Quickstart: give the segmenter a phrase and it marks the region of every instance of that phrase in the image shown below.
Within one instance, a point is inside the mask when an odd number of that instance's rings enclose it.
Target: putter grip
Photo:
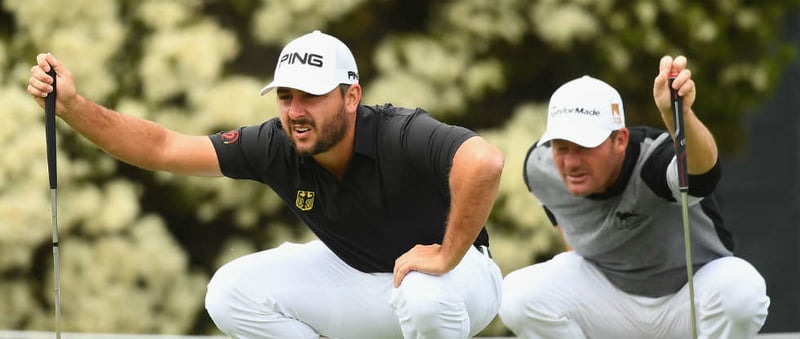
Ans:
[[[46,96],[45,101],[45,123],[46,147],[49,179],[50,189],[57,189],[56,152],[55,118],[56,106],[56,98],[57,94],[56,75],[55,71],[52,67],[48,73],[53,79],[53,91]]]
[[[684,192],[688,191],[688,175],[686,151],[686,143],[684,125],[684,119],[682,103],[682,98],[672,86],[674,80],[678,73],[669,73],[669,86],[671,97],[671,102],[673,115],[674,133],[674,140],[675,152],[678,170],[679,186],[680,191]]]

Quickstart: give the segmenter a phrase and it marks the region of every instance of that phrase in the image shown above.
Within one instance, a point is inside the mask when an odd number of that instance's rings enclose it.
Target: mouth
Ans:
[[[311,127],[307,125],[292,125],[292,130],[293,134],[297,137],[301,137],[305,136],[310,133],[311,129]]]
[[[585,181],[588,176],[585,174],[579,174],[574,173],[570,174],[567,174],[565,177],[568,182],[573,183],[579,183]]]
[[[591,176],[587,173],[568,173],[564,175],[564,182],[567,188],[570,193],[576,196],[585,196],[590,193],[592,185]]]

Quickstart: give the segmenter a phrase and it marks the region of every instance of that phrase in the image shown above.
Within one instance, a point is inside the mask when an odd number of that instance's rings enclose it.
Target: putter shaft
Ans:
[[[56,339],[61,339],[60,323],[61,319],[60,267],[60,261],[57,218],[57,175],[55,119],[57,87],[55,70],[51,67],[48,73],[53,79],[53,90],[45,99],[45,126],[47,157],[49,181],[51,194],[52,226],[53,237],[52,235],[54,266],[55,320],[55,333]]]
[[[690,300],[690,311],[692,339],[698,339],[697,331],[693,276],[693,268],[691,248],[691,242],[688,212],[688,170],[686,150],[686,144],[682,103],[682,98],[672,86],[674,78],[678,75],[675,73],[670,73],[668,83],[671,96],[673,116],[675,153],[677,164],[679,187],[681,198],[682,217],[687,276]]]
[[[60,324],[61,312],[61,302],[60,279],[60,262],[59,245],[57,219],[57,189],[53,188],[51,191],[51,200],[53,237],[52,240],[54,264],[54,277],[55,309],[55,334],[57,339],[61,338]]]

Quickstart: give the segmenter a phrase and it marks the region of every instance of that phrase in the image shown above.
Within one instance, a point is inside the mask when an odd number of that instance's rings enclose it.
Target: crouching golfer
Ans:
[[[690,218],[698,333],[701,338],[753,338],[764,323],[769,305],[764,279],[748,262],[732,255],[731,235],[724,227],[712,194],[721,175],[715,139],[691,109],[697,91],[684,57],[667,57],[661,59],[659,72],[654,82],[653,95],[667,131],[643,127],[625,128],[622,100],[617,91],[605,82],[586,76],[568,82],[554,92],[549,103],[546,132],[529,151],[524,167],[524,175],[529,189],[537,198],[572,250],[555,256],[551,260],[512,272],[504,280],[500,318],[513,332],[524,338],[691,338],[690,298],[688,291],[681,208],[674,147],[671,134],[673,127],[668,73],[679,72],[673,86],[683,98],[689,181]]]
[[[192,175],[219,176],[252,180],[271,187],[320,240],[302,244],[288,244],[238,258],[220,268],[209,282],[205,308],[221,331],[234,338],[467,338],[481,331],[496,315],[500,301],[501,272],[488,253],[488,237],[484,226],[497,193],[504,160],[501,152],[471,130],[438,122],[421,109],[411,110],[390,105],[366,106],[360,104],[362,95],[356,63],[349,49],[338,38],[316,31],[289,42],[278,57],[273,80],[260,93],[275,90],[280,116],[259,124],[208,136],[191,136],[168,130],[154,123],[112,111],[78,95],[70,71],[50,54],[40,54],[31,73],[28,91],[41,106],[52,87],[47,71],[53,67],[58,76],[57,114],[73,128],[116,158],[143,168]]]

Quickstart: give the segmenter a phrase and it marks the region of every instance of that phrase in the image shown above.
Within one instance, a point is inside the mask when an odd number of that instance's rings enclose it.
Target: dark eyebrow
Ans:
[[[278,96],[291,94],[292,90],[292,89],[284,87],[278,87],[276,91],[276,93]],[[295,90],[298,94],[298,95],[306,97],[320,97],[325,95],[326,94],[320,95],[313,94],[303,91],[299,90]]]

